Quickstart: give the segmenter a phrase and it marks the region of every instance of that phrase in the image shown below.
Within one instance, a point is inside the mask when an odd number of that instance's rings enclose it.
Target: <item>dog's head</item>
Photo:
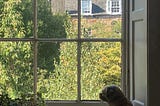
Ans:
[[[99,95],[100,99],[109,103],[118,101],[120,99],[124,97],[124,94],[122,92],[119,87],[115,86],[108,86],[104,87]]]

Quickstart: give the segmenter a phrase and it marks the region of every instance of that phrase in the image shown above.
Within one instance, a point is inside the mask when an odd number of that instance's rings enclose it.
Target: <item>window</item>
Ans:
[[[92,1],[90,0],[82,0],[81,3],[81,11],[82,15],[90,15],[92,12]]]
[[[78,17],[71,17],[66,14],[53,15],[50,10],[48,0],[34,0],[34,4],[32,6],[32,0],[23,1],[21,2],[14,2],[6,1],[0,8],[2,14],[0,20],[1,29],[0,30],[0,73],[2,76],[0,79],[2,83],[1,85],[0,92],[7,89],[7,93],[13,98],[19,96],[24,93],[32,93],[37,94],[37,92],[42,93],[43,98],[50,104],[54,103],[62,106],[82,104],[80,106],[98,106],[96,105],[105,106],[107,105],[99,100],[99,93],[103,86],[114,84],[121,87],[122,71],[125,64],[123,59],[124,55],[123,51],[124,47],[123,43],[124,39],[123,35],[122,35],[116,31],[121,32],[121,16],[113,20],[117,22],[112,25],[112,19],[101,17],[95,19],[93,18],[82,18],[79,14],[91,14],[91,0],[78,0],[79,6],[82,6],[82,11],[78,10]],[[115,5],[119,4],[110,2],[110,6]],[[33,12],[31,8],[35,8]],[[35,19],[32,21],[32,16]]]
[[[121,14],[121,0],[107,0],[106,10],[107,14],[115,15],[120,14]]]

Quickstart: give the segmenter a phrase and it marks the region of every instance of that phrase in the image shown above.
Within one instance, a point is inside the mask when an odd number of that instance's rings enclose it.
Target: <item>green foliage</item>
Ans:
[[[32,60],[31,50],[30,46],[31,47],[29,43],[19,42],[14,42],[16,43],[10,42],[6,42],[8,43],[1,42],[0,45],[0,56],[2,67],[2,76],[5,76],[3,80],[3,87],[1,88],[7,92],[12,94],[13,96],[13,98],[17,96],[20,96],[22,92],[23,93],[32,92],[32,88],[30,88],[34,85],[31,83],[33,79],[32,74],[33,74],[31,70]]]
[[[112,84],[120,86],[121,76],[121,57],[120,59],[121,55],[121,48],[120,43],[106,43],[104,44],[109,46],[105,47],[105,49],[98,51],[97,54],[99,58],[98,62],[96,63],[101,65],[99,66],[101,67],[98,67],[99,72],[100,71],[102,78],[102,79],[106,86],[107,85],[114,85]]]
[[[9,1],[4,1],[4,6],[2,6],[1,11],[2,15],[1,13],[1,19],[0,23],[1,21],[0,35],[1,33],[0,37],[8,38],[19,37],[23,37],[24,35],[24,29],[22,20],[22,16],[20,12],[18,11],[16,11],[16,6],[22,1],[18,0],[15,1],[11,0],[7,0]]]
[[[38,89],[40,90],[38,91],[43,93],[43,97],[48,100],[48,99],[50,100],[54,99],[55,100],[76,100],[77,96],[77,78],[76,63],[77,65],[76,58],[76,43],[72,43],[66,42],[65,43],[61,43],[61,45],[60,52],[61,50],[60,60],[61,60],[59,64],[55,63],[55,68],[54,73],[49,75],[49,78],[45,79],[44,75],[48,72],[44,70],[42,70],[40,71],[41,75],[39,76]],[[71,49],[72,47],[72,51]]]
[[[38,47],[38,91],[42,93],[42,95],[45,99],[66,100],[77,100],[77,43],[73,42],[39,42]],[[82,98],[83,100],[87,99],[88,100],[99,99],[98,93],[104,85],[108,85],[115,84],[120,86],[121,74],[121,47],[120,43],[112,42],[113,43],[105,42],[83,42],[81,46],[81,84]],[[32,93],[33,85],[33,69],[32,71],[33,63],[33,53],[32,48],[33,44],[29,42],[0,42],[0,75],[1,73],[0,82],[0,92],[6,92],[12,98],[21,98],[23,94]],[[31,7],[32,1],[30,0],[2,0],[3,2],[0,1],[0,38],[26,38],[33,37],[33,29],[32,31],[33,24],[32,20],[33,18],[32,5]],[[58,14],[53,16],[50,10],[49,3],[47,0],[38,0],[38,37],[43,38],[77,38],[77,25],[67,14]],[[117,21],[110,26],[110,32],[106,32],[107,26],[102,22],[96,22],[92,24],[88,23],[88,24],[82,22],[82,36],[90,39],[99,37],[106,38],[121,38],[121,22]],[[89,31],[94,31],[91,37]],[[6,94],[3,98],[9,99]]]
[[[44,38],[44,37],[49,38],[64,38],[66,37],[66,33],[64,25],[65,25],[69,22],[67,22],[69,17],[68,16],[67,14],[63,15],[57,15],[59,14],[52,16],[51,15],[47,17],[47,13],[45,16],[45,14],[41,14],[40,17],[45,17],[40,19],[42,20],[40,22],[43,24],[39,26],[39,31],[38,33],[39,37]],[[59,63],[60,59],[59,61],[60,50],[59,52],[60,44],[61,43],[54,43],[50,42],[48,43],[44,43],[40,42],[38,46],[38,67],[41,69],[46,69],[50,71],[53,71],[54,69],[54,64],[52,63],[56,62]],[[39,12],[42,13],[44,12]]]
[[[50,5],[48,1],[46,0],[38,0],[38,37],[41,38],[66,38],[66,32],[64,26],[67,22],[68,16],[67,14],[62,15],[58,14],[53,16],[53,15],[50,10],[51,10],[49,5]],[[48,70],[49,72],[53,72],[54,68],[54,62],[59,62],[59,47],[60,49],[59,43],[44,43],[40,42],[38,46],[38,68]],[[25,37],[33,37],[32,34],[33,33],[32,29],[33,21],[32,23],[33,14],[31,10],[33,10],[32,7],[31,2],[32,4],[31,0],[22,0],[21,8],[19,9],[17,9],[21,11],[23,18],[24,28],[26,32]]]
[[[3,93],[1,94],[0,95],[0,106],[45,106],[45,102],[41,95],[41,94],[38,93],[37,97],[37,101],[35,105],[35,103],[34,98],[33,100],[34,96],[33,94],[27,94],[23,95],[19,98],[14,99],[10,98],[8,94],[4,93]]]
[[[4,76],[4,79],[1,79],[1,83],[0,85],[1,91],[4,91],[12,95],[13,98],[20,96],[23,93],[32,92],[33,84],[33,71],[32,72],[33,61],[32,44],[29,42],[0,42],[0,58],[1,62],[0,66],[2,67],[0,71],[2,72],[2,76]],[[0,30],[0,37],[5,38],[18,38],[33,37],[32,34],[32,27],[33,23],[32,20],[33,16],[32,7],[32,1],[30,0],[4,0],[2,4],[1,3],[0,12],[3,14],[0,14],[1,19],[0,22],[1,27]],[[47,0],[39,0],[38,11],[39,12],[38,17],[38,21],[39,27],[38,36],[40,37],[44,37],[61,38],[66,36],[64,26],[67,22],[66,23],[68,15],[57,15],[53,16],[48,7],[49,3]],[[47,69],[48,72],[53,71],[54,67],[54,61],[58,63],[59,61],[59,53],[60,44],[58,43],[39,43],[38,48],[38,65],[39,69]]]
[[[119,38],[121,37],[121,21],[119,20],[115,21],[115,20],[111,22],[112,28],[112,33],[114,36],[112,37]]]
[[[99,99],[99,93],[101,89],[104,85],[110,85],[114,84],[120,86],[121,74],[121,47],[120,43],[112,42],[101,42],[97,43],[89,42],[85,42],[87,43],[82,43],[81,48],[82,48],[81,55],[81,86],[82,95],[81,95],[83,100],[95,100]],[[44,70],[40,70],[41,75],[39,77],[38,87],[39,91],[43,93],[43,97],[46,99],[63,100],[76,100],[77,98],[77,58],[76,60],[77,53],[76,48],[77,50],[77,43],[64,42],[66,43],[60,43],[60,60],[59,64],[55,63],[55,66],[54,73],[49,75],[49,78],[45,79],[44,75],[48,72]],[[76,37],[77,32],[73,30],[74,26],[68,26],[68,24],[66,30],[67,36],[67,38],[74,38],[75,35]],[[120,35],[112,31],[115,37]],[[70,22],[72,21],[67,21]],[[85,34],[87,33],[82,33]]]
[[[114,84],[120,86],[120,78],[121,70],[120,65],[121,61],[120,56],[120,43],[109,43],[105,42],[93,43],[87,42],[89,43],[84,43],[82,46],[82,85],[82,98],[87,100],[89,99],[93,100],[94,99],[98,99],[99,92],[104,85],[110,85]]]
[[[5,90],[7,93],[11,93],[13,95],[13,99],[16,96],[20,96],[22,92],[30,92],[32,91],[30,87],[32,87],[32,83],[29,83],[34,79],[30,76],[32,75],[31,68],[32,57],[31,50],[31,45],[28,41],[28,43],[20,42],[0,42],[0,58],[2,66],[2,68],[1,70],[3,75],[1,76],[5,76],[1,84],[3,89],[1,90]],[[14,1],[12,0],[6,0],[8,1],[4,1],[4,5],[2,9],[1,20],[2,20],[1,23],[0,33],[2,34],[0,37],[7,38],[20,38],[25,36],[24,24],[23,24],[21,12],[16,10],[18,5],[22,2],[19,0]]]

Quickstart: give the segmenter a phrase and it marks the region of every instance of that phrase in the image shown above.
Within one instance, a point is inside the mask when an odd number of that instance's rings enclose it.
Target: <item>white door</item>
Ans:
[[[129,65],[131,74],[130,72],[130,97],[133,101],[135,105],[136,106],[147,106],[147,67],[147,9],[147,0],[130,0],[130,18],[129,25],[130,29],[129,33]]]

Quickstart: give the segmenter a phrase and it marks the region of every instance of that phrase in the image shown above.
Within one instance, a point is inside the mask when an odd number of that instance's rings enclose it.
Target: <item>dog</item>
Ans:
[[[102,89],[101,93],[99,93],[99,98],[103,101],[107,102],[109,105],[110,106],[133,106],[133,105],[125,96],[119,87],[112,85],[114,86],[107,86]]]

